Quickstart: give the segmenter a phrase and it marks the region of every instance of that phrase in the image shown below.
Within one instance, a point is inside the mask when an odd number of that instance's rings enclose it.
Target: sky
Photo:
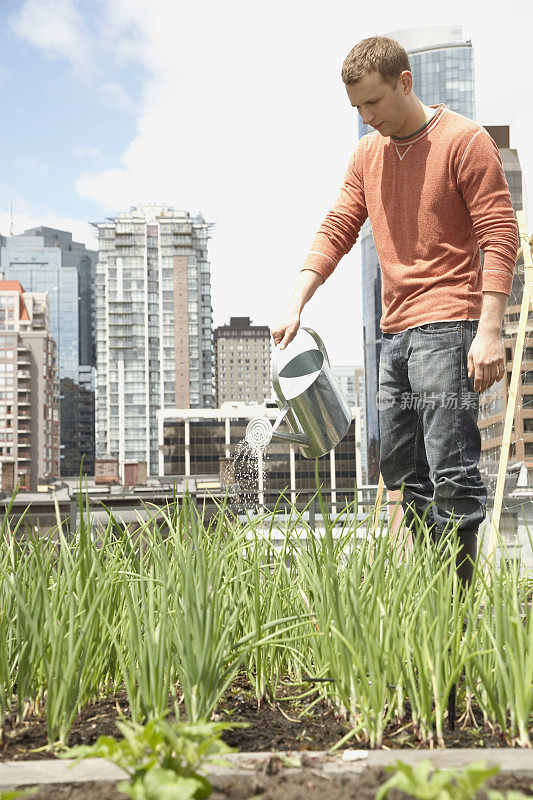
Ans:
[[[474,48],[477,122],[511,125],[511,147],[517,147],[529,195],[533,198],[533,103],[531,58],[532,0],[451,0],[439,5],[419,1],[364,4],[346,0],[272,0],[268,3],[239,0],[0,0],[0,94],[3,112],[0,130],[0,234],[10,233],[9,203],[13,205],[13,233],[42,224],[72,231],[75,239],[96,250],[95,223],[137,204],[164,203],[202,216],[213,225],[209,246],[214,326],[228,323],[230,316],[250,316],[253,324],[273,326],[287,305],[314,234],[337,197],[350,156],[357,143],[357,113],[350,105],[339,74],[344,57],[359,39],[405,28],[435,25],[462,25]],[[301,322],[320,333],[333,364],[363,364],[360,248],[358,242],[304,309]],[[528,227],[531,235],[533,215],[529,212]]]

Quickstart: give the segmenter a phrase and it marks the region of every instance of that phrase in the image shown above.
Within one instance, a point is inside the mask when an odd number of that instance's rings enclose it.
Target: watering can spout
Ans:
[[[253,418],[248,424],[246,430],[245,438],[249,445],[256,449],[265,447],[272,442],[282,442],[294,444],[298,446],[309,446],[310,442],[309,437],[303,433],[293,432],[286,432],[277,430],[286,415],[290,410],[289,406],[285,405],[282,409],[274,424],[264,417]]]
[[[272,436],[271,441],[278,442],[286,442],[294,444],[300,446],[309,446],[310,442],[309,437],[304,434],[297,433],[283,432],[278,432],[273,432]]]

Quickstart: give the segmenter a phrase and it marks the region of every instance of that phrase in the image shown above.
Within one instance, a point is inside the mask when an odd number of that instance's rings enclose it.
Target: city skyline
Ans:
[[[334,2],[327,18],[298,1],[283,10],[283,26],[279,26],[280,3],[263,12],[236,1],[230,8],[213,3],[208,14],[188,3],[154,2],[148,11],[143,4],[6,0],[2,7],[0,87],[11,110],[10,123],[1,134],[3,151],[11,153],[0,186],[0,234],[10,235],[9,202],[14,202],[14,233],[40,224],[72,231],[75,239],[95,250],[96,241],[88,225],[138,203],[163,203],[200,213],[215,226],[208,253],[212,265],[214,326],[234,315],[249,314],[257,324],[272,324],[288,300],[315,231],[335,199],[357,137],[357,116],[349,105],[339,76],[342,60],[355,41],[372,34],[434,24],[461,24],[474,45],[478,123],[511,125],[511,146],[518,149],[526,182],[533,169],[533,147],[527,133],[533,118],[533,104],[528,89],[527,34],[533,11],[527,2],[509,2],[506,17],[497,3],[447,4],[445,11],[414,4],[410,16],[390,2],[363,17],[348,2]],[[362,363],[361,275],[359,242],[305,309],[303,322],[318,329],[334,362]]]

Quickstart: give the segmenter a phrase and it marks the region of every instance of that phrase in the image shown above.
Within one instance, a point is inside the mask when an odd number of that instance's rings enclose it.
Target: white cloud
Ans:
[[[13,231],[15,235],[23,233],[23,231],[33,227],[46,226],[72,232],[74,240],[84,243],[90,249],[97,250],[97,240],[95,228],[86,222],[78,219],[74,219],[58,214],[41,204],[30,203],[10,186],[0,183],[0,234],[9,236],[11,220],[9,213],[9,203],[12,202]]]
[[[50,58],[61,58],[68,61],[77,79],[83,84],[90,87],[103,103],[131,113],[133,109],[133,101],[117,80],[108,80],[109,74],[138,58],[140,32],[135,32],[127,18],[115,15],[112,10],[112,4],[106,0],[94,0],[85,6],[77,0],[24,0],[19,11],[10,18],[11,27],[19,37],[44,51]]]
[[[79,78],[86,80],[94,72],[91,56],[90,38],[82,17],[76,8],[74,0],[25,0],[18,14],[11,16],[11,25],[17,35],[45,51],[51,57],[68,59]]]

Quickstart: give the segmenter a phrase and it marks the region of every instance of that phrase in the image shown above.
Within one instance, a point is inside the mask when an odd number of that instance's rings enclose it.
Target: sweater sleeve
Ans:
[[[337,201],[324,220],[312,243],[302,269],[310,269],[319,273],[326,279],[332,274],[342,256],[349,252],[357,239],[360,230],[367,217],[362,171],[363,147],[363,136],[350,160]]]
[[[493,291],[503,293],[510,296],[519,241],[517,225],[512,206],[510,194],[498,148],[488,133],[482,128],[469,139],[461,155],[457,172],[457,184],[470,215],[476,237],[484,254],[482,291]]]

